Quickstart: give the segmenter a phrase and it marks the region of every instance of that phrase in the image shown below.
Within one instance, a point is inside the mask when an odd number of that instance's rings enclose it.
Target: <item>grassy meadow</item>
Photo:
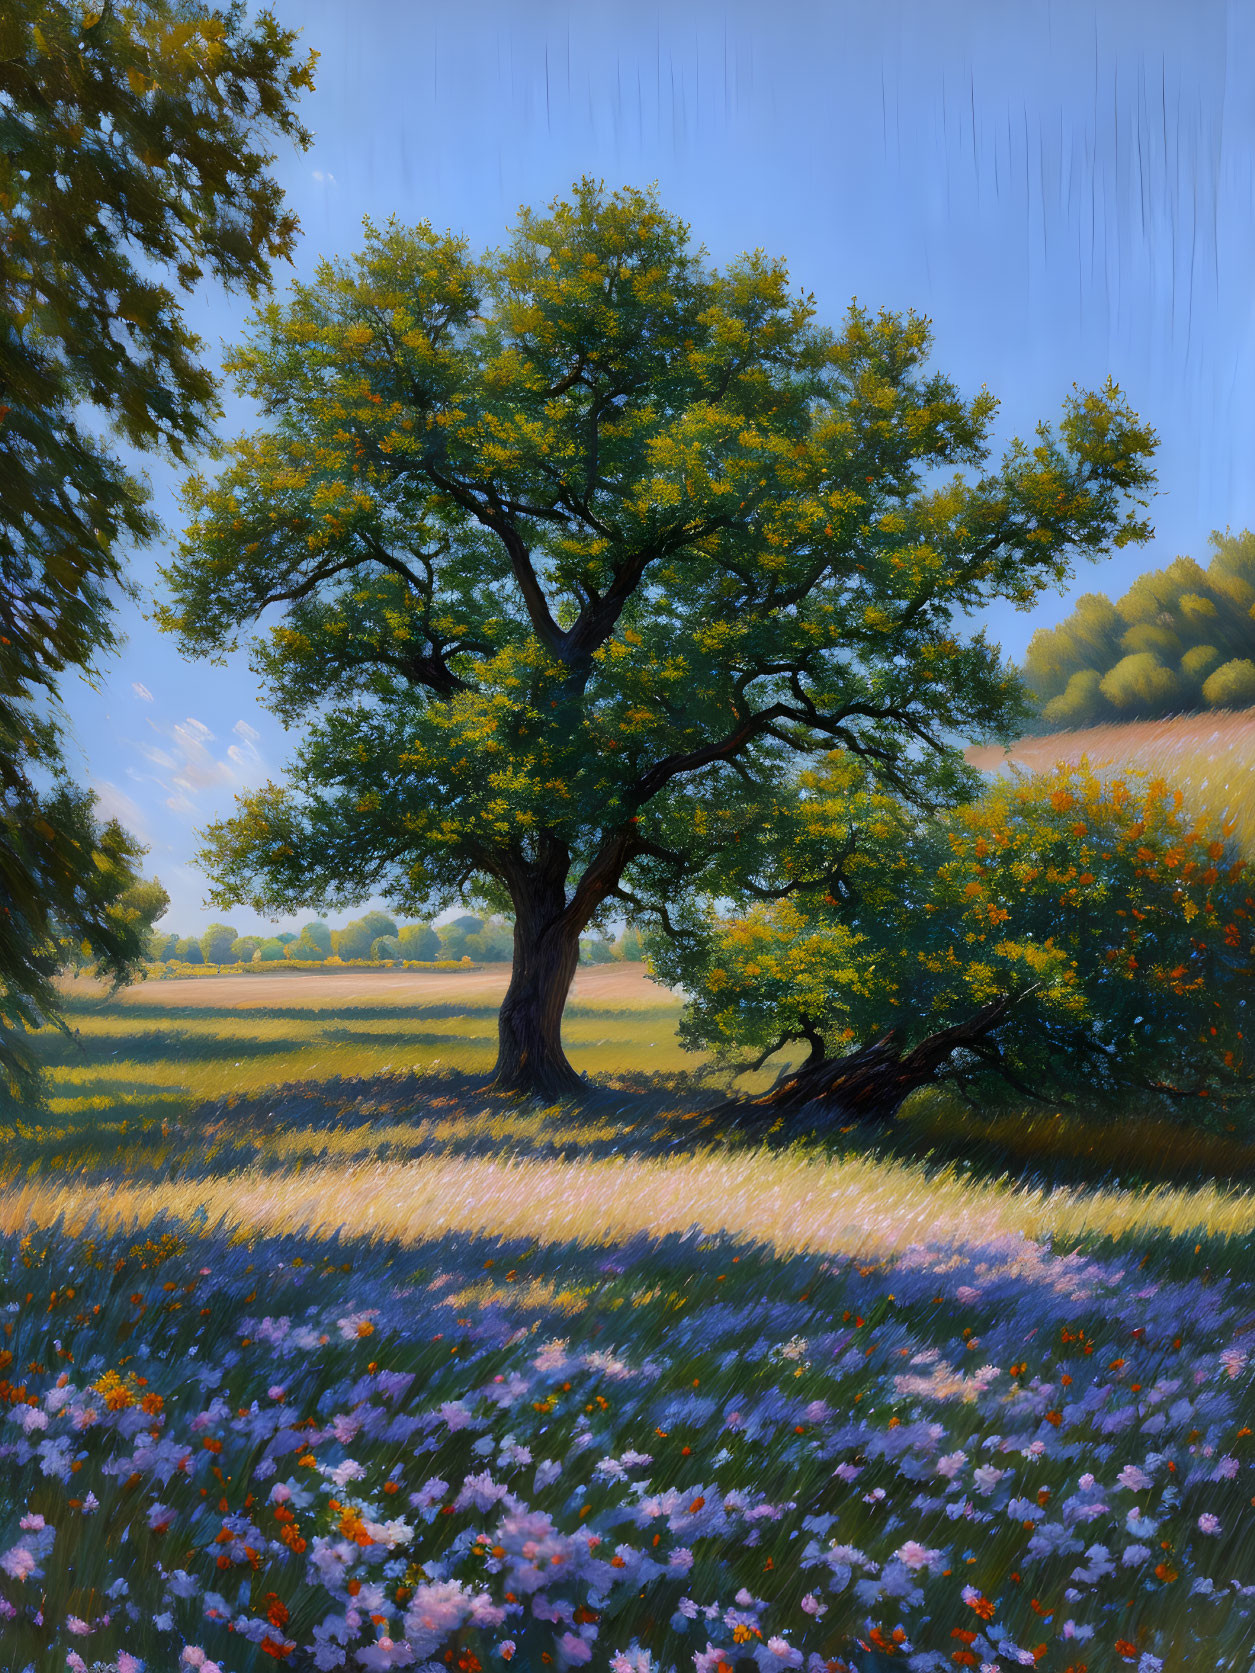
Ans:
[[[148,981],[115,997],[69,983],[69,1033],[39,1036],[51,1083],[47,1112],[0,1124],[0,1664],[7,1670],[251,1673],[260,1668],[611,1669],[613,1673],[994,1669],[1248,1670],[1255,1627],[1254,1152],[1236,1141],[1137,1126],[1090,1127],[1051,1112],[987,1122],[923,1097],[876,1143],[851,1130],[834,1144],[731,1141],[705,1111],[715,1087],[675,1041],[679,1001],[631,966],[581,969],[564,1033],[572,1061],[596,1083],[579,1107],[525,1106],[484,1092],[506,971],[306,973]]]

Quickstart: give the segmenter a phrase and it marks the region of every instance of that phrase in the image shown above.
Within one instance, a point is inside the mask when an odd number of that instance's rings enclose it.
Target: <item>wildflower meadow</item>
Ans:
[[[1055,1192],[903,1167],[877,1154],[791,1158],[766,1144],[728,1152],[698,1121],[600,1119],[571,1127],[574,1155],[545,1144],[560,1110],[507,1118],[485,1162],[484,1125],[448,1096],[401,1151],[391,1110],[328,1082],[322,1122],[292,1120],[287,1150],[256,1109],[187,1111],[171,1135],[172,1091],[163,1087],[148,1125],[132,1103],[127,1149],[88,1154],[98,1110],[51,1098],[62,1196],[30,1195],[49,1170],[33,1127],[13,1136],[0,1239],[0,1642],[13,1673],[253,1673],[259,1669],[610,1669],[614,1673],[874,1673],[880,1669],[1247,1671],[1255,1638],[1255,1377],[1248,1193]],[[306,1180],[324,1215],[275,1231]],[[354,1148],[374,1194],[363,1187],[328,1166]],[[419,1170],[440,1166],[436,1195],[414,1195]],[[181,1195],[140,1195],[179,1177]]]

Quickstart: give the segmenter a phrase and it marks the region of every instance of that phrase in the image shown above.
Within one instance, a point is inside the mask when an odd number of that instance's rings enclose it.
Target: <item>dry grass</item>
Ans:
[[[452,1232],[544,1243],[612,1244],[636,1236],[723,1232],[758,1241],[778,1255],[824,1252],[884,1256],[922,1242],[978,1241],[1009,1234],[1074,1243],[1089,1238],[1248,1238],[1255,1230],[1255,1194],[1210,1186],[1148,1190],[1013,1188],[1004,1182],[967,1180],[951,1168],[929,1176],[922,1166],[879,1158],[832,1159],[761,1149],[738,1153],[702,1152],[658,1160],[629,1158],[576,1162],[438,1157],[397,1164],[375,1160],[302,1166],[297,1161],[281,1174],[255,1167],[219,1176],[143,1184],[114,1179],[104,1194],[97,1185],[39,1177],[11,1183],[0,1195],[0,1232],[61,1224],[72,1233],[92,1222],[103,1229],[141,1229],[159,1215],[238,1235],[298,1234],[393,1240],[414,1245]]]
[[[1046,771],[1060,762],[1076,763],[1086,756],[1093,767],[1118,766],[1140,769],[1182,791],[1196,811],[1221,823],[1232,823],[1237,840],[1248,855],[1255,856],[1255,709],[1213,712],[1152,722],[1115,724],[1021,739],[1005,751],[995,746],[975,747],[966,752],[969,763],[984,771],[995,771],[1009,761],[1031,771]]]
[[[466,971],[343,970],[323,971],[282,970],[274,975],[243,974],[149,979],[119,993],[116,1002],[124,1006],[157,1004],[177,1009],[187,1007],[254,1011],[277,1006],[322,1009],[359,1007],[373,1003],[427,1005],[436,1002],[469,1006],[498,1005],[505,993],[511,971],[507,964],[476,966]],[[568,1003],[577,1009],[582,1005],[619,1009],[651,1008],[672,1001],[669,990],[650,980],[641,963],[579,967]],[[104,998],[106,989],[85,979],[73,979],[65,985],[69,995]]]

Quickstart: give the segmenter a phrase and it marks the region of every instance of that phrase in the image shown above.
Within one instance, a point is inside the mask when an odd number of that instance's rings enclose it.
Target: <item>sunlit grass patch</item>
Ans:
[[[45,1176],[12,1178],[0,1193],[0,1228],[7,1231],[59,1223],[76,1232],[93,1219],[112,1230],[141,1228],[160,1215],[182,1224],[241,1230],[251,1236],[296,1232],[314,1238],[345,1237],[413,1244],[452,1233],[598,1246],[646,1235],[727,1234],[756,1241],[780,1256],[804,1253],[884,1256],[939,1239],[1016,1235],[1074,1245],[1098,1238],[1142,1241],[1159,1236],[1241,1240],[1255,1234],[1255,1192],[1209,1186],[1147,1190],[1018,1188],[1005,1182],[973,1180],[950,1168],[932,1174],[922,1165],[872,1158],[829,1159],[782,1152],[747,1151],[581,1161],[478,1157],[294,1162],[279,1172],[256,1166],[221,1174],[199,1169],[193,1177],[111,1182],[106,1196],[95,1185]]]

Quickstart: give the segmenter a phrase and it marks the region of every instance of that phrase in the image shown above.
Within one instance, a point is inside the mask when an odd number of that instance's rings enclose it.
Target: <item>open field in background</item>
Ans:
[[[417,1067],[487,1076],[496,1058],[496,1012],[509,980],[508,966],[489,966],[463,973],[373,971],[150,979],[110,997],[82,981],[68,983],[70,1040],[49,1029],[43,1036],[43,1055],[51,1074],[51,1108],[60,1114],[116,1112],[169,1113],[227,1094],[245,1095],[289,1083],[358,1078]],[[641,965],[614,965],[579,970],[563,1030],[568,1052],[576,1067],[597,1078],[632,1065],[652,1072],[692,1071],[697,1059],[681,1051],[674,1036],[680,1001],[649,979]]]
[[[1176,717],[1154,722],[1108,725],[1021,739],[1006,751],[995,746],[969,748],[966,759],[982,771],[996,771],[1009,761],[1031,771],[1046,771],[1060,762],[1076,763],[1086,756],[1094,767],[1113,765],[1139,768],[1181,790],[1191,806],[1218,823],[1232,823],[1235,837],[1247,855],[1255,860],[1255,708]]]

